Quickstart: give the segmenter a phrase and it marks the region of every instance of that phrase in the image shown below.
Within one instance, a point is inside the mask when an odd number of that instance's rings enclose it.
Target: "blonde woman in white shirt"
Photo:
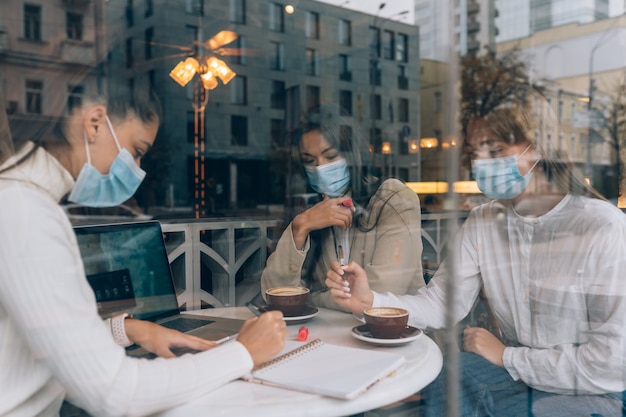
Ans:
[[[545,119],[537,123],[528,107],[513,103],[467,119],[465,137],[472,161],[474,176],[482,192],[494,200],[472,210],[453,245],[456,297],[451,301],[446,293],[449,259],[444,262],[427,286],[414,295],[401,296],[371,292],[362,269],[353,263],[342,269],[336,264],[326,280],[336,302],[358,315],[369,306],[400,306],[410,310],[410,324],[422,328],[443,328],[449,304],[454,303],[454,319],[458,322],[468,314],[482,289],[502,334],[497,335],[478,327],[465,328],[460,359],[460,393],[458,402],[462,416],[622,416],[622,392],[625,388],[626,286],[623,281],[626,268],[626,215],[603,199],[563,157],[545,152],[540,144],[548,129],[558,128],[555,120]],[[419,416],[442,416],[447,402],[443,373],[421,393],[424,401]],[[545,100],[537,96],[537,101],[547,107]]]
[[[86,101],[52,129],[45,129],[38,134],[21,135],[12,142],[4,109],[0,109],[0,236],[0,361],[0,416],[57,416],[64,398],[93,415],[103,416],[146,415],[181,404],[243,375],[278,352],[283,346],[286,329],[281,313],[265,314],[244,324],[236,341],[221,346],[146,322],[118,317],[108,324],[99,318],[93,293],[86,279],[73,228],[57,202],[68,193],[71,201],[98,207],[117,205],[134,194],[144,175],[139,165],[141,158],[153,145],[159,124],[160,107],[155,96],[136,81],[133,93],[123,89],[115,94]],[[127,357],[122,345],[136,343],[162,357],[149,361]],[[172,359],[171,347],[190,347],[204,352]]]

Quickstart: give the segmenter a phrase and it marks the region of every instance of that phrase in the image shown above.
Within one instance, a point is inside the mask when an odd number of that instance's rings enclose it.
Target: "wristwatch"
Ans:
[[[132,318],[132,315],[128,313],[122,313],[114,316],[110,319],[111,332],[115,342],[119,345],[123,347],[129,346],[133,344],[128,338],[125,329],[124,321],[128,318]]]

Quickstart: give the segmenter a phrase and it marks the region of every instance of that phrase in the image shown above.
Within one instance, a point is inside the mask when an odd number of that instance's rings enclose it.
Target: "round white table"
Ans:
[[[168,417],[221,416],[261,417],[324,416],[346,416],[385,406],[412,395],[433,381],[442,368],[442,355],[437,345],[427,336],[423,335],[408,344],[397,346],[377,346],[354,338],[351,334],[352,327],[362,324],[353,315],[326,309],[320,309],[319,314],[305,323],[288,325],[289,338],[295,340],[299,327],[305,324],[309,330],[309,340],[319,338],[328,343],[365,349],[391,351],[403,354],[408,360],[394,375],[381,381],[354,400],[342,400],[237,380],[230,383],[184,405],[159,414]],[[245,319],[254,316],[246,307],[232,307],[228,308],[208,309],[189,313]]]

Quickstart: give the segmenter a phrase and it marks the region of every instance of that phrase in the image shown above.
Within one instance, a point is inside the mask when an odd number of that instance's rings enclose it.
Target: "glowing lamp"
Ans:
[[[208,90],[212,90],[216,88],[218,84],[217,80],[212,71],[208,71],[201,73],[200,77],[203,87]]]
[[[428,137],[426,138],[422,138],[420,141],[420,147],[423,148],[436,148],[438,145],[438,139],[434,137]]]
[[[170,73],[170,77],[183,87],[191,80],[197,71],[199,65],[196,59],[189,57],[184,61],[180,61]]]
[[[213,56],[208,59],[207,64],[209,71],[214,73],[225,85],[229,83],[237,74],[229,68],[223,61]]]
[[[207,42],[208,46],[210,50],[215,50],[221,46],[226,45],[234,41],[239,36],[235,32],[226,30],[222,30]]]
[[[419,147],[418,140],[414,139],[410,139],[408,142],[408,149],[409,153],[414,154],[419,152]]]

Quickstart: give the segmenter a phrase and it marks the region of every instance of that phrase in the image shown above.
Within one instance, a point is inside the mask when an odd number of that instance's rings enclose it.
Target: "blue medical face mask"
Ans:
[[[91,163],[90,152],[87,137],[84,133],[87,156],[87,161],[81,170],[76,180],[76,184],[68,197],[69,201],[91,207],[111,207],[116,206],[124,202],[134,195],[146,174],[135,162],[133,157],[126,149],[121,147],[111,123],[107,115],[106,121],[119,152],[112,164],[108,174],[101,174]]]
[[[492,199],[512,199],[520,195],[525,191],[532,176],[532,171],[540,160],[539,158],[525,176],[520,173],[517,161],[530,149],[530,145],[518,156],[510,156],[506,157],[477,160],[473,161],[473,175],[477,182],[478,187],[484,195]]]
[[[343,159],[319,166],[305,166],[305,169],[309,183],[314,190],[320,194],[326,195],[332,198],[343,196],[347,192],[350,185],[350,177],[347,162],[344,158]]]

